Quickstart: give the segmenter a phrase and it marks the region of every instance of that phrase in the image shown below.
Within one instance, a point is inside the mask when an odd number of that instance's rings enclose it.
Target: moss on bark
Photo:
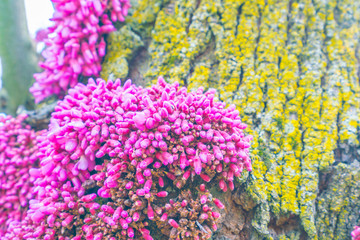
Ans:
[[[226,222],[214,238],[219,239],[329,239],[336,235],[339,239],[350,239],[351,226],[358,222],[359,190],[359,167],[350,164],[359,157],[360,101],[359,76],[360,2],[348,0],[290,0],[286,1],[264,0],[174,0],[170,1],[152,0],[141,0],[132,2],[133,7],[125,24],[109,37],[108,56],[104,63],[103,77],[108,77],[108,69],[117,69],[112,77],[132,77],[136,83],[151,83],[161,74],[168,81],[177,81],[191,89],[201,86],[218,89],[218,98],[228,103],[235,102],[245,123],[249,124],[248,132],[254,135],[252,150],[253,172],[243,176],[236,192],[227,198],[233,211],[237,211],[245,220],[240,230],[231,229]],[[331,181],[323,181],[323,177],[331,170]],[[134,44],[123,45],[128,41]],[[233,196],[242,196],[240,200]],[[334,190],[333,185],[340,188]]]

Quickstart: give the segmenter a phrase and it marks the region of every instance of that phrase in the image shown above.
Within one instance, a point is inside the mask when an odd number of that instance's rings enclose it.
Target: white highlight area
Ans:
[[[25,4],[26,14],[30,36],[33,38],[35,37],[36,33],[39,29],[44,29],[54,24],[49,19],[53,16],[53,12],[54,12],[53,6],[50,0],[24,0]]]

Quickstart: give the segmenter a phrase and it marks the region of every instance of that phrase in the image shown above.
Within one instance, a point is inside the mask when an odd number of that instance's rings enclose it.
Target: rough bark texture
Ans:
[[[218,240],[237,239],[350,239],[350,233],[354,225],[359,223],[360,195],[359,147],[360,125],[360,91],[359,87],[360,67],[359,43],[360,35],[360,2],[350,0],[168,0],[139,0],[132,3],[132,9],[126,23],[118,26],[118,31],[109,36],[108,53],[103,65],[102,78],[131,78],[138,84],[150,83],[162,74],[168,82],[178,81],[192,90],[200,86],[219,89],[219,100],[235,103],[243,119],[249,126],[248,132],[254,135],[252,151],[253,170],[252,174],[244,174],[237,184],[235,192],[224,194],[226,208],[222,226],[213,238]]]
[[[37,70],[37,57],[30,38],[28,31],[26,19],[24,1],[22,0],[0,0],[0,54],[3,72],[2,81],[2,85],[7,93],[7,106],[2,106],[3,100],[1,100],[0,112],[6,111],[9,114],[15,114],[18,106],[23,105],[28,108],[33,106],[29,91],[29,89],[33,80],[32,74]]]

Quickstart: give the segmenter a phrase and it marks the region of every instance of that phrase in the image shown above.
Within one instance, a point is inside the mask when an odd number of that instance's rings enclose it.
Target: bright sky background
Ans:
[[[37,30],[44,28],[46,28],[52,25],[52,22],[48,19],[52,17],[54,9],[50,0],[24,0],[25,4],[27,21],[28,23],[28,27],[30,35],[30,37],[34,38]],[[1,87],[1,78],[2,74],[1,63],[1,58],[0,61],[0,89]],[[18,0],[14,0],[12,1],[16,1]]]
[[[48,19],[52,17],[53,13],[53,8],[52,4],[50,0],[25,0],[26,14],[30,35],[31,37],[35,37],[35,35],[36,31],[42,28],[47,28],[47,27],[52,25],[52,22]]]

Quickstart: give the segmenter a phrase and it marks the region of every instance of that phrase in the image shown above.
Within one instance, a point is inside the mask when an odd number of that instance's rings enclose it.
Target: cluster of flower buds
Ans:
[[[30,202],[30,207],[26,220],[22,225],[14,225],[12,233],[8,236],[19,236],[23,239],[38,238],[49,240],[57,238],[62,239],[152,239],[149,229],[150,221],[163,221],[166,210],[172,215],[171,208],[178,208],[176,204],[168,209],[163,206],[168,195],[167,189],[182,189],[189,181],[207,183],[211,181],[217,183],[223,191],[234,188],[234,177],[240,176],[244,167],[251,172],[251,162],[248,154],[251,138],[242,132],[246,125],[241,122],[239,114],[233,105],[226,109],[224,103],[214,101],[215,89],[204,93],[201,88],[194,92],[188,93],[186,88],[180,88],[177,83],[167,84],[163,78],[159,78],[158,84],[144,89],[131,84],[129,79],[122,87],[120,80],[106,82],[100,78],[96,81],[90,79],[88,85],[77,84],[63,100],[59,102],[50,120],[49,131],[40,138],[38,155],[41,167],[30,171],[31,175],[36,178],[34,191],[36,198]],[[190,204],[188,208],[198,212],[196,219],[188,218],[195,224],[193,229],[173,230],[174,234],[186,238],[189,234],[194,237],[209,236],[211,232],[206,226],[216,230],[216,219],[220,216],[209,207],[211,200],[217,207],[224,208],[217,199],[212,199],[202,184],[200,188],[201,195],[198,200],[191,200],[191,195],[184,193],[181,198]],[[169,226],[182,226],[181,217],[176,215],[165,221]]]
[[[147,220],[153,220],[157,211],[162,209],[152,203],[158,198],[164,198],[169,194],[165,191],[157,191],[153,182],[153,177],[150,170],[139,178],[139,174],[136,174],[136,168],[128,161],[113,157],[110,161],[106,160],[100,165],[96,165],[94,169],[97,172],[90,177],[91,183],[96,184],[96,191],[91,190],[96,193],[87,194],[80,198],[80,201],[86,203],[85,207],[88,207],[90,213],[85,218],[85,222],[82,226],[82,231],[76,233],[76,237],[83,236],[88,239],[97,234],[107,239],[144,239],[148,240],[152,239],[150,232],[147,228],[148,224]],[[105,204],[100,205],[95,202],[99,200]]]
[[[189,190],[182,191],[180,195],[175,200],[171,199],[163,208],[163,212],[157,224],[159,228],[165,235],[169,236],[169,239],[192,239],[196,240],[205,239],[210,239],[212,232],[217,230],[217,223],[220,217],[220,213],[213,211],[212,202],[219,208],[223,210],[224,206],[218,199],[212,197],[212,195],[205,189],[205,185],[201,183],[199,191],[198,197],[195,201],[192,197],[191,191]]]
[[[355,226],[354,229],[351,234],[353,240],[360,240],[360,228],[359,226]]]
[[[8,225],[13,221],[22,221],[28,207],[29,200],[33,198],[33,179],[29,174],[30,169],[38,164],[36,154],[37,149],[36,142],[37,133],[28,126],[24,124],[24,120],[28,117],[25,115],[20,115],[16,118],[9,116],[0,116],[0,238],[7,230]]]
[[[48,38],[44,41],[48,47],[42,53],[46,60],[38,65],[45,70],[41,73],[38,73],[34,75],[36,81],[29,91],[34,95],[35,102],[39,102],[48,97],[54,94],[62,97],[69,87],[75,86],[78,81],[79,75],[88,76],[98,76],[101,69],[101,59],[105,54],[106,46],[104,35],[116,30],[112,23],[118,21],[124,21],[124,16],[126,16],[130,5],[129,0],[93,0],[89,1],[81,0],[52,0],[55,6],[55,13],[51,20],[55,22],[54,26],[50,27],[48,33]]]

